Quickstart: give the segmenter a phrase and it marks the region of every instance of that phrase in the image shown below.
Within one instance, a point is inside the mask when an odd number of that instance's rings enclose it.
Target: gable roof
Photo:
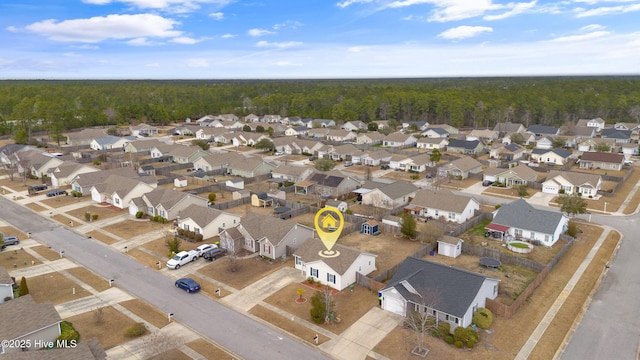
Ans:
[[[528,127],[527,131],[536,134],[553,135],[557,135],[559,131],[559,129],[552,126],[541,125],[539,124],[535,124]]]
[[[272,171],[272,173],[279,174],[287,175],[297,177],[302,176],[305,172],[310,170],[310,168],[304,166],[300,166],[288,164],[284,164],[280,165]]]
[[[448,145],[448,148],[462,148],[468,150],[473,150],[477,148],[480,142],[479,140],[468,141],[464,140],[459,140],[455,139],[457,140],[451,140]]]
[[[99,193],[113,194],[114,193],[121,197],[127,194],[132,191],[135,187],[141,183],[145,183],[139,178],[133,178],[125,177],[117,175],[111,175],[107,177],[103,183],[95,184],[94,187]]]
[[[620,154],[613,153],[595,152],[584,152],[581,157],[581,161],[605,162],[618,164],[624,162],[624,155]]]
[[[560,176],[567,181],[573,185],[577,186],[581,186],[585,184],[588,184],[595,187],[601,179],[601,175],[579,172],[561,171],[555,170],[551,170],[545,179],[552,180],[558,176]]]
[[[494,131],[509,133],[512,132],[518,132],[523,125],[519,123],[506,122],[504,123],[497,123],[495,127],[494,126]]]
[[[550,152],[555,154],[563,158],[567,158],[572,154],[570,151],[560,148],[555,148],[551,149],[533,149],[530,154],[541,155],[545,154],[549,152]]]
[[[333,175],[322,173],[315,173],[308,179],[314,182],[319,185],[330,187],[336,187],[340,185],[340,184],[347,178],[343,176]]]
[[[193,196],[197,198],[202,200],[203,204],[208,200],[203,198],[183,192],[167,188],[158,187],[143,195],[150,203],[154,206],[162,205],[165,209],[171,209],[182,200]]]
[[[451,165],[462,171],[468,171],[482,166],[482,164],[478,161],[469,156],[466,156],[450,162]]]
[[[89,140],[95,138],[101,138],[107,136],[107,132],[103,129],[87,128],[89,129],[84,129],[78,132],[71,132],[67,134],[67,138],[72,141],[77,140]]]
[[[434,127],[430,127],[426,129],[428,130],[423,131],[426,133],[431,131],[436,133],[440,135],[447,135],[449,134],[447,130],[443,128]]]
[[[235,169],[237,170],[252,171],[264,164],[265,164],[274,168],[277,167],[273,164],[259,157],[252,156],[242,159],[235,159],[229,163],[229,168]]]
[[[319,252],[326,249],[326,247],[320,239],[313,238],[309,238],[295,251],[294,255],[302,259],[307,265],[311,263],[320,261],[324,263],[338,274],[342,276],[359,256],[364,253],[337,243],[332,248],[332,250],[336,250],[340,252],[340,256],[329,258],[323,257],[319,255]],[[376,257],[377,255],[366,253],[371,256]]]
[[[427,190],[418,190],[414,198],[410,204],[421,206],[427,208],[437,209],[445,211],[450,211],[458,213],[462,213],[470,201],[476,201],[471,197],[455,194],[451,191],[446,189],[441,189],[437,191]]]
[[[603,129],[601,132],[601,137],[604,138],[625,139],[630,139],[632,134],[632,130],[621,130],[613,128],[608,128],[610,129]]]
[[[386,137],[385,136],[385,135],[376,131],[371,131],[373,132],[361,133],[357,136],[360,137],[361,137],[365,136],[372,140],[380,140]]]
[[[417,140],[417,143],[434,144],[439,144],[443,142],[448,140],[445,138],[434,138],[424,137]]]
[[[40,329],[56,324],[62,320],[52,303],[48,302],[40,303],[39,304],[34,301],[31,295],[28,294],[0,304],[0,338],[5,339],[14,339]]]
[[[13,284],[14,282],[10,275],[6,270],[4,267],[0,267],[0,284]]]
[[[562,213],[536,209],[522,199],[520,199],[504,205],[497,210],[492,223],[533,231],[545,234],[553,234],[564,215]]]
[[[258,240],[266,238],[273,244],[277,245],[283,238],[295,225],[294,223],[267,215],[252,212],[248,212],[241,220],[242,227],[250,234],[253,239]]]
[[[400,132],[396,132],[388,135],[384,138],[384,141],[395,142],[401,142],[403,143],[409,139],[412,135],[410,134],[405,134]]]
[[[139,176],[133,168],[129,167],[124,167],[120,168],[117,168],[93,172],[80,174],[74,177],[73,181],[77,182],[81,187],[94,185],[102,183],[111,175],[118,175],[124,177],[132,178],[136,178]]]
[[[54,176],[58,178],[66,177],[72,174],[76,171],[80,169],[85,168],[90,169],[94,171],[100,171],[100,170],[91,166],[86,165],[78,163],[71,161],[66,161],[54,168],[49,169],[49,172]]]
[[[402,180],[399,180],[392,183],[387,184],[379,188],[380,191],[386,195],[391,199],[396,199],[409,194],[416,192],[419,188],[413,184]]]
[[[428,299],[435,294],[437,298],[430,306],[448,314],[458,317],[463,317],[471,305],[485,281],[489,278],[479,274],[454,267],[408,256],[400,265],[393,277],[383,289],[395,288],[407,300],[420,304],[422,297]],[[417,295],[411,292],[403,285],[405,281],[421,295]]]
[[[180,211],[180,215],[181,219],[185,219],[189,218],[202,228],[204,228],[217,218],[222,215],[231,215],[239,218],[239,216],[237,215],[225,212],[212,208],[204,206],[193,204]]]
[[[221,166],[230,163],[235,162],[239,162],[244,161],[245,157],[242,153],[232,152],[227,153],[216,153],[204,156],[199,159],[199,161],[204,161],[212,167]]]

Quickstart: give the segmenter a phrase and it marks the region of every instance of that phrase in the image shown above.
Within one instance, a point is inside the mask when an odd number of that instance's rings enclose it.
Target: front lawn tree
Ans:
[[[420,291],[418,309],[417,311],[412,311],[404,320],[404,326],[415,334],[417,344],[410,353],[424,357],[429,352],[424,346],[424,333],[438,331],[438,319],[432,315],[431,310],[436,308],[439,302],[440,297],[438,292],[427,290]],[[450,335],[448,334],[440,334],[443,336]]]
[[[333,297],[332,290],[329,286],[325,286],[322,291],[316,291],[312,297],[311,300],[312,307],[310,311],[310,314],[313,321],[318,324],[328,324],[332,323],[335,319],[335,303]]]
[[[402,218],[402,222],[400,230],[402,234],[410,238],[415,238],[417,233],[416,229],[417,225],[416,221],[412,215],[410,214],[405,214]]]
[[[565,195],[559,197],[557,201],[561,206],[561,211],[565,213],[570,216],[574,216],[578,214],[585,214],[587,211],[587,201],[580,196],[576,195]]]
[[[255,144],[255,148],[261,150],[271,151],[275,149],[274,143],[269,139],[265,138],[264,138],[260,140]]]
[[[336,164],[333,160],[326,158],[320,158],[322,159],[317,159],[315,162],[315,167],[317,170],[324,171],[328,171],[334,168]]]
[[[437,163],[441,160],[442,156],[441,152],[437,149],[435,149],[431,152],[430,157],[430,161]]]

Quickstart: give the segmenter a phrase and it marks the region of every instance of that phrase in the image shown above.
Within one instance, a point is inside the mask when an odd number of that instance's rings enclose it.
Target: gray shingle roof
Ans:
[[[459,159],[452,161],[450,164],[461,171],[465,172],[482,166],[482,164],[478,161],[469,156],[466,156]]]
[[[13,281],[10,275],[6,270],[4,267],[0,267],[0,284],[13,284]]]
[[[448,145],[448,148],[462,148],[467,150],[471,150],[476,149],[480,142],[479,140],[468,141],[464,140],[451,140]]]
[[[336,250],[340,252],[340,255],[332,258],[326,258],[319,255],[318,253],[326,248],[321,239],[309,238],[295,251],[294,255],[299,257],[307,264],[319,261],[323,262],[338,274],[343,275],[358,257],[362,253],[355,249],[336,243],[332,248],[332,250]],[[369,254],[375,256],[377,255]]]
[[[548,126],[536,124],[535,124],[528,127],[527,131],[536,134],[555,135],[558,133],[559,129],[552,126]]]
[[[26,295],[0,304],[0,339],[14,339],[32,332],[55,324],[61,321],[61,319],[53,304],[48,302],[37,304],[30,295]]]
[[[469,202],[474,200],[472,198],[467,196],[455,194],[449,190],[445,189],[441,189],[438,191],[424,190],[420,190],[416,192],[415,198],[411,201],[410,205],[416,205],[428,208],[459,213],[463,212]]]
[[[384,289],[395,288],[408,300],[421,303],[420,297],[410,292],[401,284],[405,281],[426,299],[436,298],[432,307],[448,314],[458,317],[463,317],[477,295],[487,277],[475,273],[450,266],[408,256],[401,264],[395,274]]]
[[[94,185],[102,183],[111,175],[118,175],[126,177],[133,178],[138,177],[138,175],[134,169],[130,167],[125,167],[121,168],[117,168],[81,174],[75,177],[74,180],[82,187]]]
[[[143,195],[154,207],[160,205],[161,205],[168,210],[172,208],[182,200],[189,197],[193,196],[201,200],[203,204],[206,204],[206,199],[193,195],[183,192],[171,189],[158,187]]]
[[[273,244],[278,245],[282,239],[295,225],[293,223],[267,215],[257,213],[249,212],[241,219],[241,224],[255,240],[266,238]]]
[[[496,214],[492,222],[493,223],[544,234],[553,234],[564,215],[562,213],[536,209],[524,200],[520,199],[504,205],[498,209]]]
[[[224,212],[216,209],[198,205],[191,205],[186,208],[180,211],[180,217],[183,219],[191,218],[196,224],[202,228],[204,228],[208,225],[218,217],[224,214],[229,215],[233,215],[234,217],[238,217],[237,215]]]
[[[395,199],[405,196],[417,191],[419,187],[417,187],[411,183],[405,181],[399,180],[381,187],[380,190],[382,192],[390,198]]]

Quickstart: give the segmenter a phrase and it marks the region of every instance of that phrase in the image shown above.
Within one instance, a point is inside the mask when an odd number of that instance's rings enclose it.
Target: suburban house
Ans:
[[[344,123],[340,128],[346,130],[350,131],[367,130],[368,126],[364,122],[360,121],[349,121]]]
[[[59,158],[37,150],[27,150],[14,153],[13,156],[13,161],[17,169],[20,174],[26,173],[37,177],[41,177],[47,173],[50,169],[61,165],[64,161]]]
[[[168,220],[176,219],[180,211],[191,205],[199,205],[204,207],[208,206],[208,199],[204,198],[184,192],[166,188],[157,187],[151,191],[144,194],[140,197],[132,199],[129,204],[129,215],[135,216],[139,210],[149,217],[160,216]]]
[[[305,126],[288,126],[285,130],[284,135],[287,136],[307,136],[308,132],[309,129]]]
[[[628,143],[630,144],[622,144],[621,146],[622,154],[626,156],[624,157],[628,160],[630,156],[634,156],[639,154],[638,144]]]
[[[78,132],[74,132],[68,133],[66,143],[72,146],[88,146],[94,138],[103,138],[109,135],[107,133],[104,129],[87,128],[89,129],[84,129]]]
[[[57,188],[70,185],[72,180],[78,175],[88,173],[100,171],[100,170],[94,167],[70,161],[66,161],[61,164],[48,170],[47,175],[51,180],[51,184],[52,188]]]
[[[208,239],[219,235],[221,231],[234,227],[239,223],[241,219],[239,215],[222,211],[205,206],[195,205],[192,204],[178,212],[177,220],[178,227],[188,231],[192,231],[198,234],[202,234],[204,239]]]
[[[519,123],[506,122],[502,123],[497,123],[493,130],[503,134],[512,133],[523,133],[526,131],[526,127]]]
[[[0,354],[36,351],[40,349],[35,346],[37,340],[41,343],[57,342],[56,340],[61,333],[60,323],[62,320],[52,302],[36,303],[31,295],[27,294],[6,302],[0,303],[0,337],[5,340],[14,341],[24,340],[29,342],[33,345],[29,347],[7,346],[4,340],[0,346]],[[29,356],[29,358],[38,358]],[[26,354],[22,357],[26,358]]]
[[[489,153],[491,159],[497,159],[505,161],[514,161],[522,158],[525,153],[526,148],[514,143],[509,144],[499,144],[492,146],[492,147]]]
[[[205,151],[198,146],[191,146],[179,145],[174,147],[169,151],[169,155],[172,159],[173,162],[181,164],[193,163],[197,160],[202,157],[210,154],[210,152]]]
[[[374,189],[362,195],[362,204],[387,209],[394,209],[399,207],[405,205],[415,197],[418,187],[410,183],[400,180],[394,182]]]
[[[376,124],[378,129],[385,129],[389,128],[389,121],[387,120],[376,120],[371,122]]]
[[[341,174],[338,170],[325,173],[314,173],[307,181],[311,182],[315,194],[326,197],[333,198],[337,198],[350,192],[357,188],[360,182],[348,176]]]
[[[485,143],[490,143],[493,141],[498,139],[499,135],[497,131],[485,129],[474,129],[466,136],[466,140],[469,141],[475,140],[479,140]]]
[[[239,133],[235,133],[231,141],[234,146],[255,146],[260,140],[265,139],[271,140],[268,134],[264,133],[243,132]]]
[[[420,149],[426,149],[430,150],[437,149],[441,151],[445,149],[449,142],[448,142],[447,138],[434,138],[424,137],[417,140],[416,147]]]
[[[363,165],[374,166],[378,166],[382,163],[387,163],[392,159],[392,154],[385,150],[379,150],[377,151],[369,152],[364,154],[361,158],[361,162]]]
[[[619,130],[627,130],[632,132],[632,135],[637,135],[640,131],[640,124],[636,123],[628,123],[621,122],[614,124],[614,129]]]
[[[165,143],[157,139],[144,139],[132,141],[126,144],[124,148],[124,152],[131,153],[143,152],[150,151],[154,147]]]
[[[576,141],[586,138],[594,138],[596,135],[596,128],[592,127],[565,126],[560,128],[561,136],[571,136],[575,137]]]
[[[420,190],[416,192],[415,196],[409,205],[405,206],[404,209],[414,215],[424,219],[433,218],[435,219],[442,218],[449,222],[463,223],[475,215],[475,211],[479,211],[479,202],[474,198],[467,196],[455,194],[449,190],[442,189],[437,191],[427,190]]]
[[[90,148],[97,151],[102,150],[116,149],[120,149],[124,151],[125,146],[130,142],[135,141],[136,138],[131,136],[122,136],[124,137],[106,135],[108,136],[94,139],[89,143]]]
[[[603,169],[621,171],[624,164],[624,155],[620,154],[613,153],[593,152],[584,152],[581,157],[579,161],[580,168],[589,169]]]
[[[536,137],[534,134],[528,133],[524,132],[526,133],[508,133],[503,136],[501,140],[502,144],[508,144],[515,143],[515,141],[512,141],[512,138],[519,137],[521,137],[522,140],[521,145],[530,145],[535,143],[536,141]]]
[[[419,131],[423,131],[427,129],[429,125],[429,123],[425,121],[404,121],[402,124],[402,131],[405,132],[410,132],[414,129],[419,132]]]
[[[417,143],[417,139],[412,135],[399,132],[395,132],[388,135],[383,139],[383,146],[390,147],[409,147],[413,146]]]
[[[393,154],[390,159],[388,164],[390,169],[400,171],[407,171],[409,168],[410,157],[406,154],[401,153],[397,154]]]
[[[577,146],[577,150],[581,152],[595,151],[602,152],[612,152],[617,147],[615,139],[590,138],[589,138],[585,138],[587,139],[582,139],[578,142]]]
[[[437,240],[438,250],[438,254],[446,256],[453,258],[457,258],[460,254],[461,256],[461,251],[463,240],[459,238],[454,237],[447,235],[443,235]]]
[[[195,138],[202,140],[207,140],[216,141],[216,137],[226,133],[230,133],[230,130],[223,127],[203,127],[195,132]]]
[[[400,265],[397,271],[384,288],[380,290],[381,304],[382,309],[404,316],[410,316],[412,312],[417,311],[431,315],[441,322],[450,323],[452,332],[457,326],[466,327],[471,325],[475,311],[486,306],[486,299],[495,299],[498,295],[499,280],[451,266],[408,256]]]
[[[347,161],[351,161],[354,163],[361,163],[361,158],[365,153],[361,150],[351,144],[345,144],[339,145],[333,147],[329,152],[329,156],[334,160],[338,161],[342,160]]]
[[[376,255],[359,251],[336,243],[330,250],[337,251],[341,254],[335,257],[324,257],[320,255],[320,252],[326,249],[321,239],[309,238],[294,252],[295,268],[303,272],[306,278],[310,277],[321,283],[339,291],[344,289],[356,282],[356,273],[360,273],[366,275],[376,270]]]
[[[337,129],[329,129],[328,133],[326,135],[327,140],[329,141],[336,142],[340,142],[355,141],[357,137],[357,134],[349,130]]]
[[[198,125],[182,124],[184,125],[177,126],[173,131],[173,135],[178,136],[194,136],[196,131],[202,128]]]
[[[361,133],[357,135],[356,142],[356,144],[361,145],[369,144],[372,145],[377,144],[381,144],[383,140],[385,137],[385,135],[376,131],[373,132]]]
[[[536,140],[535,148],[538,149],[546,149],[544,150],[552,149],[554,140],[551,136],[543,136]]]
[[[228,174],[237,176],[246,177],[248,178],[271,173],[271,171],[275,169],[276,165],[272,163],[266,161],[260,157],[248,157],[241,160],[235,159],[229,163],[228,168]]]
[[[547,149],[536,149],[532,150],[530,154],[530,158],[533,162],[545,164],[550,165],[563,165],[567,163],[572,153],[570,151],[560,148],[545,150]]]
[[[597,118],[593,119],[579,119],[576,124],[577,127],[580,127],[595,128],[597,132],[598,132],[604,129],[606,124],[605,120],[601,118]]]
[[[496,183],[504,184],[506,187],[510,187],[518,185],[526,185],[532,182],[536,182],[538,173],[530,167],[525,165],[520,165],[507,169],[503,168],[487,168],[483,173],[483,181],[490,181]]]
[[[137,178],[141,176],[131,167],[124,167],[122,168],[117,168],[92,172],[79,174],[74,177],[71,181],[72,190],[82,193],[83,196],[91,193],[91,188],[95,185],[104,183],[109,176],[113,175],[117,175],[129,178]],[[145,181],[154,182],[158,183],[155,177],[144,176],[140,178]]]
[[[313,119],[307,123],[307,127],[312,128],[322,128],[335,127],[336,125],[335,121],[331,119]]]
[[[469,155],[479,155],[482,151],[484,149],[484,145],[481,141],[477,140],[470,141],[462,140],[451,140],[447,146],[447,152],[454,153]]]
[[[438,170],[438,176],[442,178],[451,177],[460,179],[464,179],[468,178],[469,174],[474,174],[482,172],[482,164],[478,161],[469,156],[466,156],[459,159],[450,162],[442,166]]]
[[[601,175],[564,171],[551,170],[548,174],[545,181],[542,184],[542,193],[557,194],[563,193],[569,195],[581,194],[582,195],[591,197],[596,195],[601,188],[602,183],[602,179]]]
[[[186,145],[161,143],[155,146],[150,150],[150,154],[151,158],[165,161],[171,161],[172,157],[171,157],[170,153],[174,148],[181,147],[187,147]]]
[[[311,168],[303,166],[290,165],[281,165],[276,168],[272,171],[272,179],[280,179],[284,181],[293,182],[297,182],[302,181],[308,178],[313,172]]]
[[[622,144],[631,142],[632,131],[628,130],[620,130],[613,128],[610,128],[601,130],[601,138],[606,139],[604,138],[615,139],[616,144]]]
[[[13,289],[14,281],[10,275],[4,267],[0,267],[0,304],[6,301],[4,299],[10,299],[8,300],[14,299],[14,294]]]
[[[144,194],[153,190],[157,185],[157,183],[151,184],[143,181],[139,178],[132,178],[115,175],[110,175],[101,183],[93,185],[90,190],[92,200],[98,203],[107,203],[122,209],[126,208],[132,199],[140,197]]]
[[[447,139],[450,135],[448,131],[442,128],[439,128],[431,127],[422,132],[421,135],[427,138],[440,139]]]
[[[129,126],[129,129],[132,136],[137,137],[145,137],[153,135],[157,135],[159,131],[157,127],[145,123],[141,123],[143,124]]]
[[[252,113],[251,114],[244,116],[243,120],[246,122],[259,122],[261,118],[257,115]]]
[[[322,140],[326,139],[327,135],[328,134],[330,129],[322,127],[323,128],[313,128],[308,130],[306,136],[318,140]]]
[[[552,126],[541,125],[539,124],[534,124],[536,125],[532,125],[527,128],[527,132],[531,133],[539,137],[540,136],[547,136],[551,135],[552,136],[559,135],[559,128],[556,128]]]
[[[566,231],[570,219],[562,213],[554,211],[540,210],[535,208],[522,199],[520,199],[503,205],[494,212],[494,216],[492,222],[485,227],[491,231],[502,233],[502,238],[508,241],[511,239],[538,242],[542,245],[547,246],[553,246],[559,239],[560,235]]]
[[[246,159],[244,155],[240,153],[234,152],[227,153],[219,153],[209,154],[198,159],[193,163],[195,169],[201,169],[206,172],[218,170],[223,169],[227,169],[229,164],[233,162],[240,162]]]
[[[431,155],[426,153],[414,155],[410,157],[409,156],[408,167],[406,170],[419,173],[427,170],[427,168],[436,166],[436,162],[431,160]]]
[[[453,135],[458,135],[459,133],[459,129],[448,124],[430,124],[429,127],[429,129],[436,129],[434,128],[440,129],[444,129],[448,134]]]

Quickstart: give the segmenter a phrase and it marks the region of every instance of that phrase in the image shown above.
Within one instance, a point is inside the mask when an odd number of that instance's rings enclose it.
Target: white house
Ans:
[[[0,304],[0,328],[3,339],[14,341],[19,345],[22,341],[31,343],[30,347],[14,346],[9,346],[4,340],[0,346],[0,354],[16,353],[14,357],[13,355],[4,355],[8,358],[19,359],[30,359],[43,358],[33,354],[33,351],[45,351],[42,344],[49,343],[55,343],[57,338],[61,335],[60,323],[62,320],[55,307],[51,302],[36,303],[30,294],[28,294]],[[26,350],[27,354],[18,355],[17,353],[22,353]]]
[[[449,142],[446,138],[434,137],[428,138],[430,137],[424,137],[417,140],[416,147],[420,149],[424,149],[431,150],[437,149],[441,151],[445,149]]]
[[[13,280],[9,274],[4,267],[0,267],[0,304],[5,302],[5,298],[14,299],[13,284],[14,284]]]
[[[362,204],[385,209],[395,209],[408,203],[411,199],[415,197],[418,190],[418,187],[410,183],[400,180],[391,183],[382,185],[362,195]]]
[[[601,188],[602,183],[602,179],[601,175],[593,174],[553,170],[548,173],[546,180],[542,184],[542,193],[556,194],[563,193],[569,195],[579,194],[591,197],[596,195]]]
[[[475,212],[479,210],[479,202],[474,198],[462,195],[455,194],[449,190],[443,189],[437,191],[425,190],[421,190],[417,191],[412,201],[404,209],[408,211],[413,215],[425,218],[443,218],[449,222],[463,223],[474,216]]]
[[[413,135],[401,133],[402,132],[395,132],[397,133],[392,133],[386,136],[383,140],[383,146],[392,147],[402,147],[413,146],[417,143],[417,139]]]
[[[451,266],[412,257],[408,257],[403,261],[394,275],[384,288],[380,290],[381,304],[382,309],[404,316],[408,316],[415,311],[425,312],[434,317],[440,322],[449,322],[452,332],[457,326],[467,327],[471,325],[473,316],[476,310],[486,306],[486,299],[495,299],[498,295],[499,279],[487,277],[477,273],[464,270]]]
[[[222,230],[231,228],[239,224],[241,219],[239,215],[221,211],[213,208],[197,205],[190,205],[179,212],[178,223],[178,227],[188,231],[192,231],[198,234],[202,234],[204,239],[207,239],[219,235]]]
[[[323,284],[338,290],[342,290],[356,282],[356,273],[360,273],[366,275],[376,270],[375,260],[377,255],[363,252],[338,244],[334,244],[331,250],[339,252],[340,255],[333,257],[325,257],[320,254],[326,248],[321,239],[309,238],[294,252],[295,268],[301,270],[305,278],[310,277]]]

